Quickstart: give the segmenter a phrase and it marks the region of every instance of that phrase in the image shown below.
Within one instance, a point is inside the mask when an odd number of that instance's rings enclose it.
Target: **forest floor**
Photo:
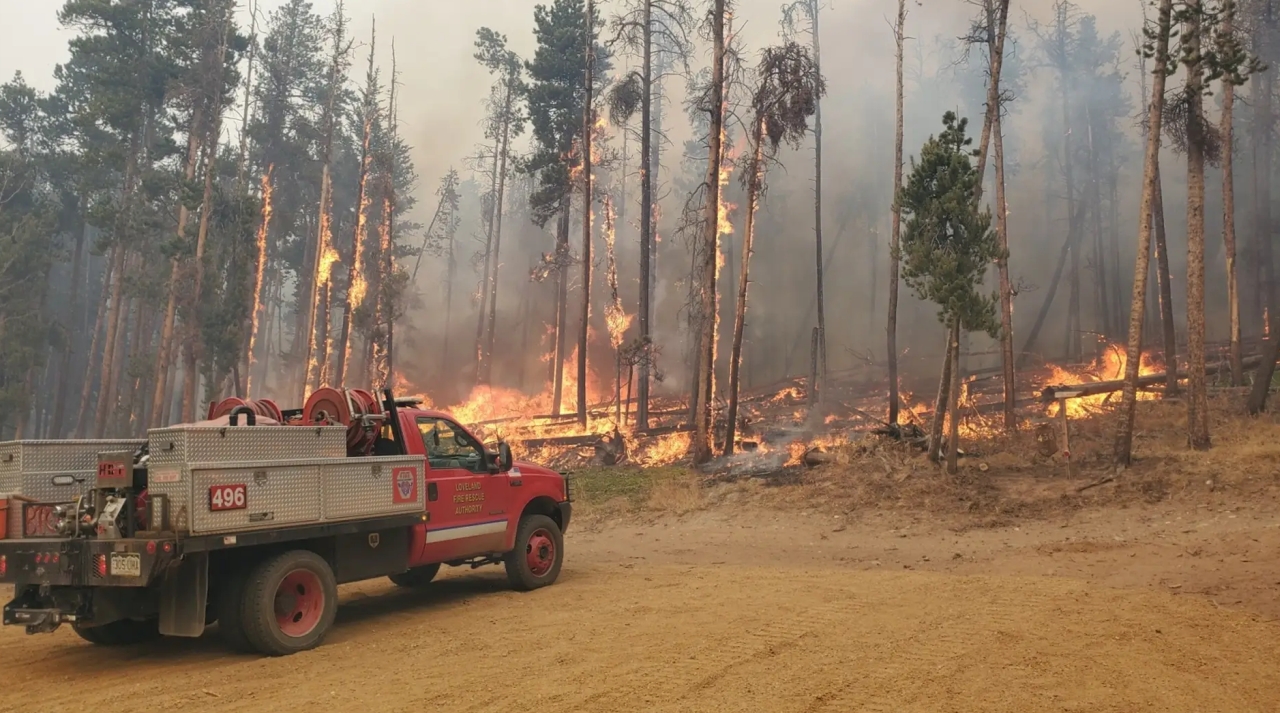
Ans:
[[[30,638],[10,626],[0,631],[4,711],[79,709],[99,699],[148,700],[148,710],[265,711],[287,707],[377,711],[696,711],[765,709],[783,711],[1280,711],[1280,430],[1275,418],[1238,419],[1224,403],[1215,412],[1215,449],[1203,454],[1185,450],[1177,404],[1142,403],[1134,467],[1107,483],[1079,491],[1102,478],[1110,415],[1080,422],[1071,435],[1080,473],[1034,455],[1030,436],[973,442],[958,477],[944,476],[904,445],[863,441],[829,448],[838,462],[812,469],[798,467],[734,478],[682,469],[598,469],[576,473],[576,517],[567,537],[568,558],[557,585],[528,594],[510,593],[500,570],[450,571],[425,591],[398,590],[383,579],[344,587],[337,626],[321,649],[280,660],[227,654],[213,635],[102,655],[68,631]]]

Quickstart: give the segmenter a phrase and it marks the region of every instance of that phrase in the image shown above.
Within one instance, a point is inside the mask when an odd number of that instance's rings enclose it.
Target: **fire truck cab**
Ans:
[[[233,649],[281,656],[319,646],[336,618],[338,584],[387,576],[400,587],[429,585],[442,565],[475,567],[502,563],[512,587],[528,592],[557,581],[572,509],[568,479],[550,469],[515,460],[506,442],[492,450],[448,413],[421,408],[413,399],[377,398],[366,392],[327,389],[313,395],[304,409],[282,412],[270,402],[238,402],[219,411],[211,406],[210,421],[152,430],[140,441],[18,441],[0,444],[0,505],[7,505],[7,518],[0,518],[0,583],[14,585],[14,598],[3,608],[3,624],[24,626],[29,634],[52,632],[66,622],[85,640],[100,645],[136,644],[163,636],[199,637],[213,623]]]

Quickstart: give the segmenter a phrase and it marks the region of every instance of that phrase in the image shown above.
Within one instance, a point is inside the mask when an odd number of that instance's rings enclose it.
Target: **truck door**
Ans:
[[[501,551],[504,545],[507,526],[504,491],[497,491],[497,485],[507,486],[506,477],[490,475],[483,445],[448,418],[421,416],[415,420],[428,460],[427,484],[428,496],[427,508],[429,515],[421,561],[446,561]],[[435,500],[430,499],[434,490]]]

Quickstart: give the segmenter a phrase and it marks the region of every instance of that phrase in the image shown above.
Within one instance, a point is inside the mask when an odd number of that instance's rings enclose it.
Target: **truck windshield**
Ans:
[[[417,420],[418,428],[422,437],[429,464],[432,469],[464,469],[479,473],[488,472],[480,445],[471,440],[457,425],[445,419],[424,417]]]

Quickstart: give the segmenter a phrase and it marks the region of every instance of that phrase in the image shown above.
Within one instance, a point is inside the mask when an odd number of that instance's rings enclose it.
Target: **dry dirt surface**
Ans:
[[[1086,519],[967,532],[936,523],[880,520],[846,522],[813,515],[715,511],[628,525],[570,531],[568,560],[558,585],[529,594],[509,592],[499,569],[452,573],[424,591],[397,590],[384,580],[345,587],[337,626],[323,648],[281,660],[227,654],[214,636],[109,652],[84,643],[68,630],[31,638],[8,626],[0,632],[0,711],[81,711],[100,701],[146,701],[146,711],[529,711],[1090,711],[1280,711],[1280,626],[1276,622],[1278,520],[1268,513],[1175,512],[1149,509],[1095,513]]]

